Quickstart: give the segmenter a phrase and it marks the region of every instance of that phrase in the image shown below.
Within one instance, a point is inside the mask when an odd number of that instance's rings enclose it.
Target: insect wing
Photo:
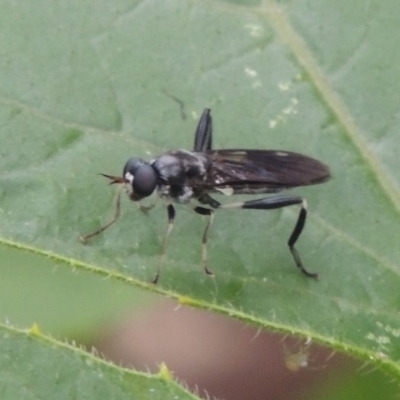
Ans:
[[[222,188],[231,187],[235,193],[270,193],[298,186],[304,186],[322,183],[330,178],[329,168],[321,162],[312,158],[298,153],[272,150],[257,150],[226,149],[222,150],[207,151],[206,154],[211,163],[211,167],[207,175],[206,183],[208,187]]]
[[[210,114],[211,110],[206,108],[203,113],[200,119],[195,133],[194,148],[194,152],[201,152],[212,149],[212,119]]]

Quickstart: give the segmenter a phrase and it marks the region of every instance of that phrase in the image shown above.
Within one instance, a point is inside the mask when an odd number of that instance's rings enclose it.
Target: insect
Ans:
[[[296,352],[295,349],[291,349],[284,347],[284,360],[286,368],[293,372],[298,372],[301,368],[305,368],[309,366],[310,356],[310,345],[305,345],[300,347]]]
[[[231,195],[238,194],[272,194],[291,188],[322,183],[330,178],[329,168],[320,161],[301,154],[287,151],[267,150],[227,149],[216,150],[212,149],[212,125],[211,110],[206,107],[199,121],[195,134],[193,151],[181,150],[169,151],[150,161],[146,161],[140,158],[131,158],[126,163],[121,177],[101,174],[110,180],[110,184],[122,184],[132,202],[139,202],[155,192],[166,204],[168,216],[168,226],[162,242],[157,270],[152,283],[157,283],[164,260],[168,239],[172,231],[175,217],[175,204],[186,204],[191,206],[196,213],[207,217],[207,222],[202,238],[202,264],[206,274],[213,275],[207,264],[207,244],[210,228],[212,224],[215,210],[228,208],[237,209],[270,210],[295,205],[300,205],[300,212],[296,223],[287,243],[296,265],[306,277],[318,278],[318,274],[307,270],[303,265],[295,245],[305,225],[307,213],[307,201],[301,197],[289,195],[272,195],[249,201],[222,204],[210,195],[215,194]],[[80,237],[83,242],[99,234],[116,222],[120,214],[121,190],[117,196],[114,216],[109,222],[94,232]],[[144,211],[151,209],[155,203],[147,208],[139,203],[139,207]]]

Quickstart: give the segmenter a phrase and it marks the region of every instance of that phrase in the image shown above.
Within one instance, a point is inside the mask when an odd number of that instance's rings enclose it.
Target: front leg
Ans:
[[[121,189],[119,189],[117,193],[117,195],[115,203],[115,208],[114,215],[110,221],[95,231],[89,234],[83,235],[80,236],[80,241],[85,244],[86,244],[89,239],[100,234],[112,225],[117,221],[120,215],[121,207]]]

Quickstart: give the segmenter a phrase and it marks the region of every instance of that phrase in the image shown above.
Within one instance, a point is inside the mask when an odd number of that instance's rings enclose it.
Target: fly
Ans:
[[[207,241],[215,210],[228,208],[239,209],[271,210],[296,205],[300,205],[300,212],[296,223],[287,243],[296,265],[305,276],[318,279],[318,274],[307,270],[303,265],[295,245],[305,225],[307,214],[307,203],[304,198],[290,195],[274,195],[278,192],[296,187],[323,183],[330,178],[329,168],[320,161],[298,153],[276,150],[225,149],[212,150],[212,121],[210,109],[206,108],[199,121],[195,134],[193,151],[179,150],[167,152],[150,161],[146,161],[140,158],[131,158],[126,163],[121,177],[102,174],[112,182],[109,183],[123,185],[131,201],[138,202],[156,192],[159,197],[165,200],[168,214],[168,226],[162,242],[157,270],[152,283],[157,283],[164,260],[168,239],[172,231],[175,217],[175,204],[189,204],[196,213],[207,217],[207,222],[202,238],[202,264],[206,274],[213,275],[207,265]],[[223,204],[212,197],[213,194],[233,195],[238,194],[270,194],[261,198],[248,201]],[[94,232],[80,237],[83,242],[99,234],[116,222],[120,214],[121,190],[117,196],[114,216],[109,222]],[[156,204],[146,207],[139,203],[139,207],[146,212]]]

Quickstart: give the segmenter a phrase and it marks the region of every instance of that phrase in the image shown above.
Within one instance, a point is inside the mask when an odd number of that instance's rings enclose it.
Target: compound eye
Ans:
[[[156,187],[157,180],[157,176],[155,171],[153,167],[148,164],[142,164],[134,170],[134,179],[132,184],[135,195],[139,196],[141,198],[149,196],[153,193]]]
[[[126,163],[123,169],[123,177],[127,176],[126,175],[126,173],[130,173],[131,175],[135,175],[135,172],[137,168],[146,163],[145,162],[143,159],[137,158],[130,158]]]

